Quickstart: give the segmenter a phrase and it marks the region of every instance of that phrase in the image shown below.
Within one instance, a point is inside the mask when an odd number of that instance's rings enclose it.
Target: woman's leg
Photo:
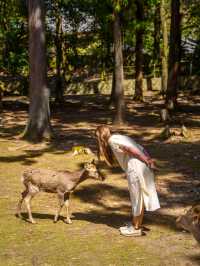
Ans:
[[[129,236],[142,236],[142,232],[141,227],[140,229],[143,220],[144,208],[144,202],[142,193],[140,185],[139,180],[133,180],[132,178],[132,182],[133,183],[129,182],[129,189],[131,202],[133,218],[131,222],[133,226],[128,225],[123,227],[120,227],[120,231],[122,235]]]
[[[132,223],[136,230],[137,229],[141,228],[141,226],[143,221],[144,213],[144,201],[142,201],[142,207],[141,214],[138,216],[133,217],[132,222]]]
[[[132,213],[133,217],[132,219],[132,223],[135,229],[139,229],[141,226],[143,221],[144,211],[144,201],[141,186],[139,180],[135,177],[133,180],[133,176],[128,176],[128,181],[130,197],[132,209]]]

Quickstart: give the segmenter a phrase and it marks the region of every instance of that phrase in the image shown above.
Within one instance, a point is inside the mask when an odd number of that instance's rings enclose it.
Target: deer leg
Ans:
[[[62,193],[58,193],[58,197],[60,205],[58,210],[54,218],[54,222],[56,223],[60,214],[61,211],[64,205],[64,194]]]
[[[64,196],[64,203],[66,210],[67,215],[65,221],[66,223],[71,224],[72,222],[70,218],[69,203],[69,201],[70,193],[66,193]]]
[[[27,195],[28,193],[28,189],[24,190],[21,194],[22,195],[21,198],[18,203],[17,208],[16,215],[20,218],[22,218],[21,213],[22,204],[24,200],[24,199]]]
[[[34,224],[35,223],[36,223],[32,216],[31,208],[31,204],[30,206],[32,198],[39,192],[39,188],[36,186],[32,184],[29,184],[28,189],[27,188],[28,192],[24,199],[27,209],[29,218],[29,221]]]
[[[29,219],[29,221],[34,224],[37,222],[33,219],[32,215],[30,203],[31,203],[31,199],[32,199],[34,195],[29,193],[28,193],[26,197],[24,199],[28,213]]]

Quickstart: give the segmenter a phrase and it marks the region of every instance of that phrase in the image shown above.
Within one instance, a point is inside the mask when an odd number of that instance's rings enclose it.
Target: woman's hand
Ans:
[[[151,159],[148,159],[146,163],[147,163],[147,166],[151,169],[157,170],[158,169],[155,164],[154,160],[150,158]]]

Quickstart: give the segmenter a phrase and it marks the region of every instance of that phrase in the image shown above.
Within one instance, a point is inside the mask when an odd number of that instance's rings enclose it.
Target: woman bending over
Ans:
[[[150,156],[145,149],[131,138],[127,136],[118,134],[111,134],[109,127],[104,125],[97,127],[96,131],[96,135],[98,143],[98,155],[99,161],[102,155],[109,166],[113,166],[116,159],[117,161],[126,174],[130,196],[131,203],[132,209],[132,221],[125,226],[120,227],[119,229],[122,235],[129,236],[142,236],[142,226],[144,212],[144,208],[148,211],[153,211],[160,208],[160,206],[156,190],[154,179],[154,174],[152,169],[155,168],[154,163]]]

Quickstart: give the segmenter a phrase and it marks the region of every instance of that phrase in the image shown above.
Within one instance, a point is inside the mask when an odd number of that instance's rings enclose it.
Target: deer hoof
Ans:
[[[64,220],[66,222],[64,223],[71,224],[72,224],[72,222],[70,218],[68,218]]]
[[[37,224],[38,223],[34,220],[28,220],[29,222],[33,224]]]

